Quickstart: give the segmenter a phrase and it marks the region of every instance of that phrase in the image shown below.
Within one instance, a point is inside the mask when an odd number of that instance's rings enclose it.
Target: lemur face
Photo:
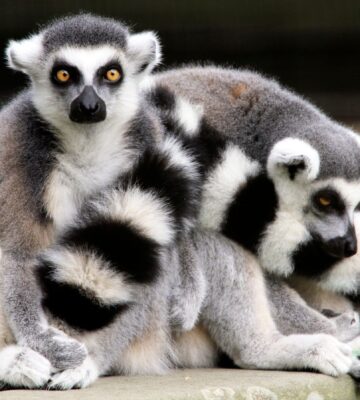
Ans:
[[[49,79],[51,83],[49,88],[59,100],[62,104],[62,107],[68,111],[67,113],[70,120],[77,123],[96,123],[105,120],[107,113],[107,108],[111,108],[112,103],[116,101],[121,91],[121,84],[124,80],[123,63],[121,55],[115,49],[109,48],[70,48],[64,49],[58,52],[53,56],[53,60],[50,64]],[[127,96],[132,96],[129,92]]]
[[[351,184],[341,180],[335,181],[323,182],[316,184],[311,188],[307,206],[304,207],[304,218],[305,224],[312,237],[329,256],[340,259],[353,256],[357,251],[357,240],[354,225],[354,213],[359,210],[360,192],[358,183]]]
[[[140,82],[160,60],[159,44],[155,35],[151,32],[136,34],[130,34],[125,26],[116,21],[88,15],[80,15],[56,22],[38,34],[18,42],[11,41],[7,51],[9,64],[12,68],[24,72],[30,77],[32,84],[34,104],[44,118],[61,131],[86,130],[93,130],[95,126],[104,121],[110,124],[128,120],[133,117],[138,107]]]
[[[341,177],[321,179],[319,173],[321,160],[317,151],[310,144],[298,139],[288,138],[277,143],[270,154],[267,166],[269,176],[273,181],[278,200],[277,211],[265,231],[259,246],[259,254],[263,264],[266,269],[277,274],[287,276],[294,272],[308,276],[319,276],[343,259],[354,256],[357,252],[357,236],[355,231],[354,222],[360,207],[360,180],[347,180]]]
[[[109,46],[80,48],[72,47],[61,49],[51,56],[51,61],[46,64],[46,79],[35,81],[34,85],[43,97],[45,92],[51,93],[52,98],[57,100],[57,115],[61,109],[61,115],[64,120],[69,120],[77,124],[93,124],[131,112],[138,100],[138,94],[136,78],[136,72],[123,51]]]

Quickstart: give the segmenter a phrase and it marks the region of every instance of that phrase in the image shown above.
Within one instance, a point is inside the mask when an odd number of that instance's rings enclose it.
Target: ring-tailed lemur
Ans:
[[[196,209],[197,175],[197,165],[177,140],[169,138],[144,150],[130,171],[120,174],[112,184],[85,199],[74,220],[58,233],[54,245],[38,255],[32,266],[42,289],[42,305],[54,333],[66,332],[86,345],[89,353],[84,361],[79,357],[78,362],[81,366],[53,376],[50,386],[64,388],[89,384],[101,373],[161,373],[171,361],[170,354],[167,299],[170,286],[167,282],[173,275],[172,263],[167,260],[168,249],[178,236],[187,232],[191,226],[192,216]],[[40,387],[49,381],[51,371],[49,361],[26,346],[11,346],[0,350],[0,381],[13,386]],[[4,340],[7,344],[15,342],[10,329],[10,337]],[[81,377],[81,382],[72,384],[73,380]],[[59,383],[66,378],[66,384]],[[7,327],[6,315],[4,321]]]
[[[308,102],[273,81],[251,72],[217,68],[187,67],[158,74],[155,81],[203,108],[205,120],[208,126],[206,134],[187,139],[200,145],[205,164],[206,180],[199,225],[220,231],[257,255],[263,268],[271,273],[284,277],[301,276],[313,282],[312,291],[320,286],[341,293],[357,293],[359,289],[360,260],[357,251],[357,239],[354,225],[360,206],[360,140],[353,131],[337,124]]]
[[[199,226],[219,230],[239,242],[250,250],[255,250],[249,243],[249,239],[259,236],[261,241],[261,229],[260,223],[266,226],[266,221],[270,214],[267,203],[262,207],[264,187],[270,189],[270,198],[266,199],[268,203],[277,202],[276,196],[281,195],[276,193],[273,182],[262,172],[259,163],[246,157],[238,143],[238,139],[235,132],[230,138],[223,135],[213,127],[213,121],[209,121],[207,117],[217,115],[215,105],[207,111],[206,104],[199,102],[200,88],[192,101],[205,107],[203,125],[198,131],[191,130],[192,134],[185,138],[188,145],[194,147],[203,170],[205,181]],[[152,94],[158,104],[161,104],[163,109],[162,118],[167,126],[171,127],[179,120],[191,127],[196,126],[189,107],[186,114],[180,120],[174,107],[176,92],[187,98],[191,97],[183,90],[181,85],[182,79],[179,72],[172,81],[173,71],[159,75],[158,83]],[[185,69],[185,73],[194,74],[194,82],[198,84],[197,79],[204,83],[214,75],[219,74],[219,79],[211,81],[210,91],[215,93],[219,96],[225,94],[219,91],[218,84],[221,89],[230,84],[222,75],[228,79],[238,77],[239,72],[232,71],[210,70],[207,77],[198,78],[199,69],[189,71]],[[342,306],[335,311],[339,313],[348,312],[347,317],[353,322],[347,325],[350,331],[358,331],[359,323],[359,317],[357,313],[351,312],[352,308],[347,300],[335,299]],[[278,90],[277,96],[289,96],[295,101],[304,102],[293,95],[279,89],[278,85],[262,79],[259,84],[268,85],[266,95],[271,97],[271,90]],[[281,316],[285,334],[295,322],[297,309],[303,310],[303,304],[290,303],[289,307],[285,305],[288,310],[292,309],[291,316],[285,328],[283,315]],[[308,210],[300,210],[297,214],[288,203],[286,213],[295,220],[298,218],[297,228],[302,221],[301,211],[306,215],[312,214]],[[341,269],[344,263],[348,263],[353,272],[356,272],[356,255],[338,263],[336,270],[341,275]],[[348,276],[345,272],[343,280],[337,283],[342,290],[351,286],[355,287],[355,274],[346,281]],[[297,187],[297,194],[306,197],[309,188],[300,183]],[[273,246],[282,246],[286,248],[286,239],[279,243],[275,236]],[[321,312],[323,308],[334,308],[326,299],[322,307],[317,307]],[[346,223],[348,213],[351,217],[351,205],[347,201],[348,209],[346,215],[342,215]],[[301,311],[299,318],[304,329],[306,317]],[[328,215],[317,214],[321,226],[321,217],[326,224]],[[349,132],[350,142],[346,143],[346,133],[344,146],[352,144],[353,133]],[[244,74],[247,79],[261,79],[251,74]],[[275,295],[279,300],[276,306],[283,307],[281,296]],[[319,325],[324,323],[322,315],[317,314]],[[314,307],[314,300],[307,295],[306,300]],[[303,148],[290,146],[289,151],[295,150],[297,152]],[[257,213],[254,217],[250,212],[252,208],[257,208]],[[273,285],[277,285],[278,281],[272,278],[268,281]],[[309,318],[314,319],[316,314],[309,310]],[[321,276],[325,284],[330,281],[324,278],[329,272]],[[314,291],[314,285],[309,286],[307,282],[304,286]],[[238,237],[232,235],[237,230],[242,234]],[[313,298],[323,297],[318,289],[319,297],[314,293]],[[240,110],[245,105],[240,102],[238,106]],[[273,265],[269,262],[271,268],[276,269],[277,264]],[[249,238],[245,232],[249,226]],[[290,181],[289,190],[291,195],[292,186]],[[169,85],[175,92],[168,91]],[[287,239],[296,240],[293,235]],[[255,173],[254,179],[251,178],[251,173]],[[180,102],[178,107],[184,109]],[[281,292],[286,289],[278,287]],[[309,105],[309,113],[313,109]],[[225,223],[224,218],[229,211]],[[330,274],[334,274],[334,270],[330,270]],[[330,223],[333,216],[329,215]],[[243,213],[243,209],[250,214]],[[302,303],[301,299],[297,296],[298,300]],[[276,294],[276,289],[271,292]],[[277,257],[283,257],[280,253]],[[273,257],[275,263],[278,260]],[[296,324],[298,330],[300,325]]]
[[[155,372],[166,362],[168,349],[166,322],[167,312],[167,292],[172,285],[162,284],[172,277],[171,271],[165,273],[172,263],[161,263],[167,252],[157,251],[176,237],[173,223],[180,224],[184,230],[190,225],[196,203],[196,169],[191,157],[174,138],[163,140],[163,122],[149,111],[139,92],[139,85],[158,58],[157,43],[152,34],[130,35],[124,26],[114,21],[85,15],[57,21],[26,41],[10,43],[8,51],[10,65],[28,74],[32,80],[32,88],[14,100],[0,115],[2,123],[0,164],[2,173],[1,194],[2,283],[4,314],[18,343],[27,345],[45,355],[56,368],[65,368],[85,360],[80,367],[63,372],[53,377],[53,386],[68,387],[86,384],[99,374],[118,369],[124,372]],[[281,336],[272,322],[261,274],[257,268],[260,286],[255,288],[267,317],[266,340],[256,334],[260,327],[254,327],[252,316],[245,313],[245,324],[253,327],[248,339],[273,345],[273,349],[263,348],[263,357],[255,357],[254,347],[247,345],[219,336],[221,326],[211,322],[211,307],[218,316],[218,302],[213,299],[200,311],[205,323],[219,346],[241,365],[269,368],[312,367],[331,374],[346,372],[351,362],[349,348],[329,336]],[[83,331],[80,336],[90,352],[87,357],[83,347],[48,325],[40,307],[40,295],[32,275],[32,269],[39,252],[56,243],[43,257],[41,280],[45,294],[45,305],[52,316],[63,321],[60,326],[77,336],[69,326]],[[22,377],[26,385],[35,385],[48,379],[46,359],[27,347],[10,347],[1,351],[5,364],[14,366],[9,360],[25,364],[27,372],[34,356],[33,370],[38,368],[36,384],[32,376]],[[97,313],[96,321],[90,321],[84,313],[75,317],[69,307],[60,307],[65,294],[75,301],[71,307]],[[109,364],[113,359],[109,356],[120,342],[125,349],[120,364]],[[240,305],[244,294],[239,291],[232,298],[230,285],[223,307],[229,307],[229,299]],[[196,125],[188,125],[188,119],[179,119],[179,126],[186,129],[186,136],[195,133]],[[116,252],[117,234],[127,244]],[[234,315],[227,315],[228,330],[233,329]],[[235,283],[236,290],[241,283],[230,274],[226,281]],[[159,148],[165,159],[148,153]],[[180,101],[182,111],[188,112],[191,107]],[[146,262],[149,269],[145,270],[138,263]],[[161,187],[155,171],[161,174]],[[88,198],[91,204],[87,207],[83,204]],[[236,323],[236,337],[241,336]],[[134,243],[141,247],[138,255]],[[28,237],[29,228],[34,236]]]
[[[181,366],[212,366],[219,351],[209,346],[209,336],[203,331],[197,327],[186,336],[183,331],[191,329],[199,320],[215,342],[215,348],[227,352],[237,365],[258,368],[293,368],[299,363],[304,368],[299,354],[309,347],[318,346],[322,340],[328,341],[324,336],[303,336],[298,333],[328,332],[345,340],[352,338],[359,333],[358,327],[352,327],[348,315],[340,316],[335,324],[310,309],[303,303],[285,286],[275,282],[269,282],[266,289],[263,277],[255,260],[239,248],[235,250],[218,237],[206,239],[208,234],[199,233],[191,251],[191,238],[183,239],[187,245],[175,250],[180,263],[178,273],[166,268],[167,274],[178,277],[179,282],[164,282],[171,287],[170,306],[170,325],[177,329],[175,335],[184,354],[175,347],[176,363]],[[108,299],[102,291],[97,289],[93,282],[86,283],[89,258],[96,271],[107,269],[107,262],[113,263],[118,274],[122,261],[122,255],[118,247],[98,246],[102,233],[102,228],[93,229],[92,219],[97,221],[99,213],[106,213],[110,219],[112,207],[107,193],[101,193],[105,200],[90,200],[96,204],[85,207],[83,219],[76,221],[53,248],[44,253],[39,273],[45,295],[45,304],[50,312],[73,328],[91,331],[95,334],[110,322],[107,313],[113,311],[114,299]],[[171,107],[164,107],[164,97],[158,96],[170,94],[161,90],[151,90],[148,97],[159,109],[159,114],[163,119],[165,114],[184,118],[172,118],[171,132],[191,134],[183,122],[188,115],[184,114],[185,102],[176,98]],[[246,305],[247,309],[259,307],[261,322],[251,312],[240,314],[232,311],[244,308],[244,294],[249,292],[248,284],[256,295],[251,300],[252,306]],[[53,385],[67,386],[66,380],[71,371],[53,377]],[[206,353],[198,353],[184,347],[191,337]],[[260,341],[266,347],[273,343],[276,352],[271,349],[260,358],[256,344]],[[84,307],[85,302],[91,311],[90,325],[82,325],[79,316],[90,314]],[[136,167],[130,176],[142,187],[142,174],[138,175]],[[73,307],[62,306],[61,301],[70,296]],[[221,298],[214,288],[219,286],[221,281],[225,287]],[[237,277],[233,275],[238,268],[244,271],[244,276]],[[218,255],[220,260],[212,262],[218,267],[212,268],[208,258],[215,259]],[[114,284],[108,283],[113,292],[122,293]],[[287,353],[287,358],[274,356],[278,351]],[[274,300],[270,306],[267,299],[267,290]],[[206,288],[210,287],[215,296],[207,296]],[[226,316],[223,310],[231,305],[231,311]],[[150,165],[146,168],[142,167],[138,171],[154,170]],[[119,177],[123,185],[127,186],[127,178]],[[275,314],[280,332],[272,321]],[[242,331],[242,325],[248,327],[249,335]],[[100,374],[107,373],[103,366],[98,368]],[[142,289],[135,286],[130,289],[135,293]],[[297,312],[293,318],[289,317],[289,310]],[[119,318],[118,323],[126,330],[126,325]],[[285,339],[281,332],[294,335]],[[155,366],[151,364],[149,372],[156,372]],[[115,238],[122,237],[115,231],[111,231]],[[206,269],[210,268],[208,273],[202,274],[200,269]],[[197,127],[201,129],[201,120],[198,116]],[[241,330],[242,340],[234,333]],[[222,330],[222,326],[229,332],[228,338]],[[297,351],[289,351],[290,342]],[[84,374],[89,364],[85,363],[83,369]],[[166,291],[156,287],[157,293]],[[111,242],[111,237],[106,237],[106,242]],[[260,334],[256,327],[262,325]],[[243,280],[251,279],[244,286]],[[70,286],[71,296],[66,295]],[[183,354],[190,356],[191,363]],[[254,274],[252,279],[248,278],[248,274]],[[129,298],[130,307],[134,300]],[[173,260],[169,265],[178,264]],[[124,297],[122,306],[127,303]],[[91,237],[86,233],[89,228]],[[219,240],[217,246],[212,243]],[[211,360],[211,364],[203,363]],[[161,185],[166,185],[165,179]],[[139,373],[133,370],[129,373]],[[96,352],[95,348],[90,356]],[[119,200],[115,198],[116,205]]]
[[[285,335],[281,333],[274,322],[272,312],[277,312],[277,319],[281,322],[281,315],[286,319],[288,310],[278,309],[276,303],[270,303],[262,270],[253,256],[234,243],[215,233],[198,231],[180,237],[176,245],[163,252],[158,278],[150,284],[136,284],[130,279],[126,281],[115,260],[106,259],[110,252],[108,248],[80,246],[77,241],[58,244],[42,253],[39,275],[45,290],[45,304],[48,308],[48,317],[53,326],[57,326],[85,344],[89,354],[80,366],[51,375],[49,362],[43,357],[28,348],[15,360],[11,357],[14,346],[6,347],[1,353],[4,357],[3,368],[0,372],[6,383],[38,387],[47,383],[50,388],[66,389],[84,387],[92,383],[98,376],[112,374],[151,374],[163,372],[170,367],[215,367],[221,351],[227,353],[239,367],[269,369],[313,369],[335,376],[349,371],[353,361],[350,348],[333,337],[323,333],[307,335],[295,333],[305,327],[292,326],[292,331]],[[189,325],[196,327],[187,331],[178,328],[179,320],[190,309],[195,318]],[[270,299],[275,297],[274,288],[278,296],[290,306],[294,294],[280,293],[280,285],[274,286],[269,285]],[[321,330],[317,316],[312,322],[308,308],[304,306],[308,331]],[[98,220],[98,214],[103,212],[105,203],[94,202],[91,215]],[[117,221],[123,217],[111,208],[106,207],[107,216]],[[54,300],[59,304],[63,299],[63,309],[54,305]],[[73,229],[78,233],[83,227],[82,223]],[[90,213],[83,222],[88,225]],[[174,296],[177,309],[174,315]],[[181,305],[176,301],[180,298],[184,301]],[[7,339],[9,344],[13,339],[10,335]]]
[[[129,174],[146,151],[151,162],[151,149],[159,145],[163,134],[161,122],[148,106],[140,91],[141,83],[160,59],[159,45],[156,37],[151,31],[132,35],[124,25],[114,20],[84,14],[55,21],[33,36],[20,41],[11,41],[7,50],[8,63],[12,68],[29,75],[31,86],[3,108],[0,114],[0,242],[2,250],[2,304],[10,326],[18,343],[37,351],[50,360],[54,367],[62,369],[77,365],[87,356],[85,346],[49,327],[41,309],[41,294],[33,275],[32,267],[39,252],[51,245],[66,226],[73,221],[82,205],[84,199],[114,183],[121,174]],[[165,160],[158,160],[158,168],[171,175],[161,189],[171,191],[171,198],[158,199],[140,188],[133,188],[132,203],[128,205],[131,195],[123,199],[123,207],[130,213],[143,205],[142,215],[139,210],[138,219],[147,218],[147,228],[140,233],[151,238],[139,242],[139,253],[129,247],[140,259],[143,250],[154,254],[149,260],[149,272],[140,276],[144,281],[151,278],[156,260],[156,243],[168,243],[175,238],[174,230],[163,226],[177,224],[185,229],[194,212],[191,208],[197,187],[188,190],[196,176],[196,169],[181,152],[176,141],[169,139],[166,143],[162,142]],[[144,169],[151,181],[152,171]],[[150,210],[159,214],[152,220]],[[181,203],[183,197],[191,201]],[[165,164],[168,157],[170,165]]]

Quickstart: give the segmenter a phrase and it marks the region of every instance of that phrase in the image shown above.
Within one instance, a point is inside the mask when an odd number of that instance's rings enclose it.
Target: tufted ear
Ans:
[[[155,33],[150,31],[148,31],[135,34],[131,34],[128,40],[128,53],[135,65],[137,73],[149,73],[160,63],[161,59],[161,48],[160,43]]]
[[[288,137],[276,143],[270,152],[267,163],[267,169],[269,176],[273,178],[280,177],[285,177],[293,181],[301,181],[305,182],[314,180],[318,175],[320,167],[320,158],[318,152],[308,143],[300,139]]]
[[[43,51],[42,38],[42,34],[38,34],[32,36],[29,38],[18,41],[11,40],[8,45],[6,52],[6,57],[10,68],[23,72],[26,74],[31,75],[35,70],[40,60]]]

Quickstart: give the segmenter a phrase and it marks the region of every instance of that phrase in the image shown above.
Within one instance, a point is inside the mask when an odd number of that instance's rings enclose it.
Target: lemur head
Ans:
[[[330,134],[327,141],[322,141],[315,135],[309,135],[307,139],[288,137],[277,142],[270,152],[267,163],[267,173],[273,182],[278,200],[277,210],[273,220],[266,229],[259,245],[259,254],[265,268],[278,274],[287,276],[295,272],[305,276],[319,277],[339,262],[357,253],[357,238],[354,225],[355,216],[360,210],[360,150],[359,139],[350,131],[333,123],[325,127],[333,131],[336,139],[332,140]]]
[[[89,129],[103,121],[111,122],[114,118],[128,120],[135,114],[139,101],[139,84],[160,60],[160,47],[155,34],[150,31],[132,35],[123,24],[112,19],[99,17],[86,14],[60,19],[50,24],[38,33],[26,39],[18,41],[10,41],[7,51],[8,64],[12,68],[28,75],[32,82],[34,104],[42,116],[58,129],[62,130],[67,128],[74,129],[74,126]]]

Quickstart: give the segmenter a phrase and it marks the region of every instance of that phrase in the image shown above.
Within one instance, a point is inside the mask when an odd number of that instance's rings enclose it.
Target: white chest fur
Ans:
[[[79,135],[70,139],[64,143],[64,151],[57,156],[57,163],[48,180],[45,195],[45,203],[48,214],[52,219],[56,230],[60,230],[72,222],[86,197],[97,192],[112,183],[119,174],[129,169],[134,159],[134,151],[130,149],[129,142],[121,131],[113,129],[91,134]]]

